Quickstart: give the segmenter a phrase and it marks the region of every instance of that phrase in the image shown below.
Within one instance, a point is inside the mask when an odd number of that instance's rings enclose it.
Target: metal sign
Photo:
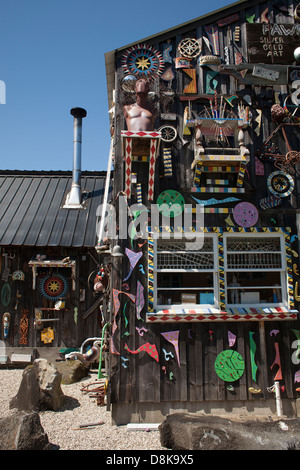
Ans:
[[[246,24],[247,38],[248,60],[249,63],[254,63],[285,64],[294,62],[294,51],[299,45],[300,24],[276,24],[262,23],[260,24]]]

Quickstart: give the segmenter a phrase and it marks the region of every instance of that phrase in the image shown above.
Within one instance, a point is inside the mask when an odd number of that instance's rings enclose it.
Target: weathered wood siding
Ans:
[[[300,321],[288,322],[250,322],[172,323],[150,324],[146,322],[148,281],[146,276],[136,269],[129,280],[126,292],[135,295],[137,280],[145,287],[145,306],[142,312],[142,320],[137,319],[134,303],[125,296],[120,295],[120,308],[116,317],[116,329],[113,340],[118,353],[111,355],[111,403],[124,403],[196,402],[208,400],[224,401],[268,399],[271,395],[267,388],[273,385],[278,366],[271,367],[275,359],[275,348],[274,343],[278,342],[283,376],[282,384],[282,398],[298,397],[294,375],[298,368],[297,364],[293,364],[291,357],[294,351],[292,345],[296,338],[292,329],[300,329]],[[218,70],[217,66],[201,67],[196,60],[197,94],[187,95],[182,92],[190,80],[179,70],[173,69],[175,77],[172,82],[173,102],[166,102],[167,83],[160,79],[152,82],[152,90],[158,94],[157,106],[159,113],[155,129],[166,123],[176,127],[179,136],[172,144],[173,178],[163,179],[162,155],[163,143],[156,166],[155,195],[168,188],[176,189],[187,196],[190,191],[193,177],[191,170],[194,152],[192,136],[183,135],[183,119],[185,107],[191,103],[196,115],[205,102],[207,73]],[[244,63],[248,62],[246,30],[247,18],[253,15],[257,24],[266,18],[272,23],[294,23],[294,10],[296,2],[288,0],[284,2],[269,2],[250,1],[240,7],[232,7],[196,22],[192,22],[164,34],[158,34],[146,42],[161,52],[167,40],[173,46],[172,57],[176,57],[177,46],[183,38],[200,38],[204,33],[203,26],[216,25],[219,20],[234,14],[239,14],[239,21],[218,28],[220,49],[220,56],[224,58],[224,48],[228,47],[230,64],[234,64],[235,51],[240,53]],[[245,143],[251,154],[244,183],[246,190],[245,199],[256,205],[260,199],[267,196],[266,178],[274,168],[273,163],[264,162],[265,176],[255,176],[255,154],[277,125],[271,119],[270,110],[276,95],[287,96],[291,91],[289,84],[255,85],[240,82],[230,74],[223,73],[218,75],[217,94],[233,95],[237,93],[251,96],[252,125],[245,132]],[[120,130],[126,129],[122,106],[131,99],[123,93],[120,86],[124,74],[121,50],[116,56],[116,84],[114,201],[120,191],[124,191],[124,157]],[[234,391],[229,391],[223,381],[218,378],[214,366],[217,355],[228,347],[228,330],[236,335],[236,343],[232,348],[240,353],[245,361],[246,369],[239,381],[234,383]],[[295,209],[298,205],[298,178],[296,174],[293,198],[288,198],[282,206],[266,212],[260,211],[258,227],[291,227],[291,234],[297,234]],[[148,164],[134,163],[132,169],[137,175],[143,189],[142,197],[144,205],[147,197]],[[179,330],[179,344],[180,366],[177,361],[174,347],[164,340],[162,332]],[[156,346],[159,357],[157,362],[145,352],[130,354],[125,347],[126,343],[132,352],[147,342]],[[252,379],[249,332],[253,332],[256,345],[255,361],[258,367],[256,384]],[[146,245],[140,248],[135,241],[133,248],[129,240],[120,242],[123,252],[126,246],[135,251],[143,251],[141,262],[146,273],[148,260]],[[114,276],[112,287],[123,292],[122,280],[128,272],[129,264],[124,259],[122,272]],[[225,216],[214,214],[205,219],[208,227],[226,227]],[[255,132],[256,109],[263,110],[260,136]],[[240,26],[240,41],[234,43],[233,38],[236,26]],[[299,137],[290,135],[293,148],[299,149]],[[260,388],[261,392],[258,396],[249,391],[251,387]],[[163,348],[174,355],[167,360],[163,352]],[[176,114],[176,122],[162,117]],[[137,329],[143,327],[147,330],[140,336]],[[271,334],[272,330],[278,330],[277,336]]]
[[[99,306],[85,319],[84,315],[95,302],[97,298],[88,284],[88,280],[90,273],[98,269],[95,260],[91,257],[86,249],[68,249],[40,247],[39,248],[25,247],[20,248],[14,247],[1,247],[1,272],[3,273],[5,265],[4,253],[9,255],[13,258],[8,258],[9,273],[7,282],[2,278],[0,282],[0,291],[5,284],[9,284],[10,292],[7,306],[5,300],[1,299],[0,306],[1,330],[1,339],[7,348],[15,348],[26,347],[30,348],[53,347],[76,348],[80,346],[84,340],[90,337],[101,336],[101,317]],[[53,308],[55,303],[44,298],[41,294],[37,276],[35,289],[33,289],[33,276],[32,269],[28,264],[38,253],[47,254],[50,259],[62,259],[68,256],[76,261],[76,269],[75,290],[72,289],[72,276],[71,269],[67,268],[59,269],[59,272],[66,276],[69,286],[65,301],[65,310],[43,310],[43,319],[59,318],[59,321],[43,322],[41,327],[37,327],[35,320],[35,309],[45,308]],[[54,340],[46,345],[41,339],[41,331],[49,326],[54,329]],[[4,312],[9,312],[11,317],[8,337],[4,339],[2,320]],[[25,280],[12,280],[12,273],[19,269],[25,273]],[[27,326],[22,334],[21,330],[22,317],[25,313]],[[44,273],[57,272],[56,268],[45,268],[38,271]],[[80,290],[85,290],[85,296],[80,300]],[[75,313],[75,307],[77,311],[77,317]]]

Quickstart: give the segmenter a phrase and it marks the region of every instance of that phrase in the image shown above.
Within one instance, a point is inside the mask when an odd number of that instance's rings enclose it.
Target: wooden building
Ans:
[[[292,0],[276,1],[241,0],[225,8],[107,53],[106,58],[107,87],[114,149],[113,201],[116,217],[117,236],[111,236],[113,249],[123,255],[114,257],[111,290],[110,396],[113,420],[117,423],[160,421],[169,411],[182,410],[224,414],[228,412],[281,414],[296,416],[299,393],[299,226],[299,109],[300,57],[299,50],[300,12],[298,3]],[[125,237],[123,228],[126,222],[131,227]],[[280,408],[276,408],[275,395],[279,397]]]
[[[101,336],[101,330],[104,320],[100,309],[103,295],[95,293],[93,281],[96,275],[101,269],[102,258],[98,255],[95,249],[97,238],[97,210],[102,205],[106,172],[81,172],[80,183],[82,198],[81,207],[71,207],[66,203],[73,181],[72,172],[7,171],[0,171],[0,247],[1,277],[0,281],[1,297],[0,309],[1,325],[1,363],[6,365],[33,360],[36,352],[40,356],[55,360],[60,350],[78,349],[87,338]]]

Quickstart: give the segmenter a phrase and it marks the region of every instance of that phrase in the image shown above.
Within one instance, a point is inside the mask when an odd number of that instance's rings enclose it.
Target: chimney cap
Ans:
[[[79,107],[75,107],[70,110],[70,114],[75,117],[78,118],[83,118],[87,116],[87,111],[84,109]]]

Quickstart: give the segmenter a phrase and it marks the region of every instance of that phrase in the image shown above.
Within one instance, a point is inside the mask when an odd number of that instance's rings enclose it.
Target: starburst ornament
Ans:
[[[146,44],[138,44],[128,49],[125,53],[122,58],[122,66],[124,70],[125,74],[131,74],[136,76],[140,78],[145,77],[154,77],[159,75],[162,73],[164,66],[162,54],[153,48],[153,47]]]

